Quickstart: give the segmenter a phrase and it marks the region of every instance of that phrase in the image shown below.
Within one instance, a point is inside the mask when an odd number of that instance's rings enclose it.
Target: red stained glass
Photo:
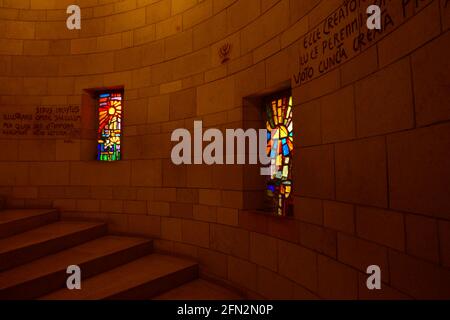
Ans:
[[[123,98],[121,92],[107,92],[99,95],[98,104],[99,123],[98,130],[98,148],[97,159],[101,161],[117,161],[121,159],[121,148],[122,126],[122,102]]]
[[[292,199],[292,170],[293,138],[292,107],[292,98],[289,94],[280,98],[274,98],[267,103],[266,111],[267,121],[266,126],[268,130],[267,154],[271,159],[271,174],[267,182],[267,195],[270,199],[276,215],[281,216],[287,216],[292,215],[293,202]]]

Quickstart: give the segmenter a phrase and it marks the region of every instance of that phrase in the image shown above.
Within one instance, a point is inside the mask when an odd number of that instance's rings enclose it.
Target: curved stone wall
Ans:
[[[200,261],[203,274],[226,282],[248,293],[250,297],[281,298],[413,298],[450,297],[450,203],[448,195],[450,172],[446,164],[450,155],[449,90],[441,84],[450,74],[449,45],[450,10],[445,0],[423,1],[419,7],[407,7],[404,13],[391,13],[404,19],[394,21],[392,30],[325,73],[299,85],[300,53],[304,51],[306,37],[314,37],[315,30],[343,4],[342,0],[24,0],[0,0],[0,115],[32,110],[45,105],[81,105],[83,123],[90,121],[87,109],[92,107],[84,89],[123,86],[125,90],[123,160],[117,163],[99,163],[92,160],[95,144],[86,127],[86,136],[67,138],[13,137],[0,133],[0,193],[8,198],[9,207],[57,206],[68,216],[109,220],[114,231],[137,233],[155,237],[157,249],[194,257]],[[270,92],[287,84],[292,86],[297,150],[294,167],[295,216],[290,219],[278,219],[244,210],[245,166],[175,166],[170,162],[171,132],[177,128],[192,128],[194,120],[202,120],[205,127],[230,128],[242,127],[245,121],[245,98]],[[366,287],[366,267],[375,264],[382,269],[383,291],[369,291]],[[82,7],[82,30],[68,30],[65,25],[67,6],[74,3]],[[230,60],[223,64],[217,51],[225,44],[231,45]]]

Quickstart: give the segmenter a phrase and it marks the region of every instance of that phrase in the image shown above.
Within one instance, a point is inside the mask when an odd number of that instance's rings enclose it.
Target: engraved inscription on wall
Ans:
[[[415,15],[435,0],[343,0],[343,4],[301,39],[299,45],[299,70],[293,76],[294,85],[301,85],[314,79],[336,68],[359,54],[376,43],[410,18]],[[366,13],[368,6],[375,4],[381,8],[381,30],[368,30],[367,25],[368,14]]]
[[[65,138],[77,138],[80,133],[81,119],[80,106],[36,106],[38,107],[25,109],[20,107],[3,109],[0,114],[0,136],[22,137]]]

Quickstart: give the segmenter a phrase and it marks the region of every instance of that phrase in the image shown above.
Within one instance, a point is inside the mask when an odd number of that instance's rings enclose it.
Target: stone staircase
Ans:
[[[202,280],[198,279],[198,266],[196,262],[153,252],[152,240],[141,238],[108,234],[108,229],[106,223],[82,221],[63,221],[57,210],[0,210],[0,300],[29,299],[81,299],[205,299],[209,297],[220,299],[240,299],[237,294]],[[69,265],[78,265],[81,269],[81,290],[67,290],[66,285],[67,275],[66,270]]]

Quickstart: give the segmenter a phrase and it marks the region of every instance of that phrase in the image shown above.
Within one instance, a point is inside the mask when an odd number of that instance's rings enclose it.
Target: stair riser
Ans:
[[[158,295],[175,288],[186,283],[194,280],[198,278],[198,267],[196,264],[195,266],[189,267],[173,273],[164,277],[159,278],[123,292],[115,294],[111,296],[104,298],[110,300],[143,300],[150,299]]]
[[[66,287],[66,282],[68,275],[65,270],[60,270],[44,277],[43,277],[12,287],[0,290],[0,300],[22,300],[35,299],[49,293]],[[127,263],[131,261],[152,253],[153,249],[152,243],[148,242],[117,252],[105,256],[94,260],[79,264],[81,271],[81,279],[83,280],[114,268]],[[75,260],[73,264],[77,264]]]
[[[74,246],[94,239],[103,236],[107,233],[107,225],[101,225],[89,229],[74,233],[61,237],[44,242],[0,254],[0,272],[45,256]]]
[[[49,212],[49,213],[33,217],[19,220],[4,224],[0,225],[0,238],[5,238],[17,234],[48,224],[55,222],[59,220],[59,213],[55,211],[56,212]]]

